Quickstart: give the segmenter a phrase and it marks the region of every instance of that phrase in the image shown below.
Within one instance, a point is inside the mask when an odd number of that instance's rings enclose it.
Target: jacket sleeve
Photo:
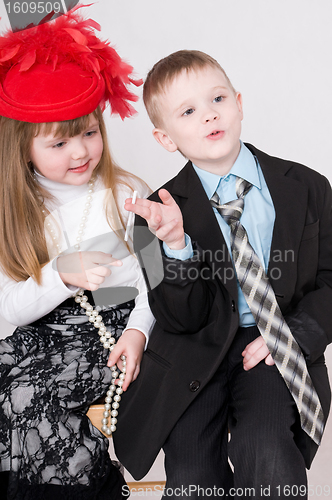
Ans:
[[[197,243],[193,242],[193,257],[183,260],[167,257],[164,252],[162,243],[149,231],[144,220],[136,216],[135,224],[134,247],[147,282],[149,301],[152,312],[162,329],[171,333],[196,333],[208,323],[211,309],[216,297],[216,289],[219,285],[217,281],[211,279],[211,271],[203,259],[203,253]],[[160,259],[147,259],[143,249],[152,248],[153,243],[157,246],[160,253]],[[152,262],[155,267],[154,272],[151,272]],[[162,270],[162,277],[160,271],[160,266]],[[158,274],[159,278],[155,279]]]

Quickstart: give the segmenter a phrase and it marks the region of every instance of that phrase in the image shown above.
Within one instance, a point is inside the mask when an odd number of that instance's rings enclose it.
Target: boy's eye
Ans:
[[[221,96],[217,96],[214,100],[214,102],[221,102],[223,99],[223,97]]]
[[[187,116],[193,113],[194,111],[194,109],[192,108],[190,108],[186,110],[183,114],[185,116]]]

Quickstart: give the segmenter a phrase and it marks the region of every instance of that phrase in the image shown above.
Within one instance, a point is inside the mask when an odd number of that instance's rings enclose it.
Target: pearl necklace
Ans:
[[[122,367],[120,375],[116,364],[110,368],[112,372],[112,382],[107,392],[104,407],[103,418],[101,422],[102,426],[102,431],[109,436],[116,430],[116,426],[119,406],[123,391],[122,387],[125,379],[126,369],[126,356],[121,354]],[[103,319],[97,310],[94,310],[92,305],[88,303],[88,298],[84,293],[84,289],[79,289],[73,296],[76,303],[80,304],[81,308],[85,309],[85,313],[98,331],[100,337],[100,341],[105,349],[113,350],[116,343],[112,332],[108,331],[102,320]],[[90,179],[88,184],[89,190],[79,227],[78,234],[74,248],[80,252],[80,246],[90,211],[94,190],[94,180]],[[60,252],[60,246],[54,231],[50,222],[46,223],[59,256]],[[46,211],[42,209],[43,214],[46,215]],[[117,386],[115,384],[116,379],[118,379]]]

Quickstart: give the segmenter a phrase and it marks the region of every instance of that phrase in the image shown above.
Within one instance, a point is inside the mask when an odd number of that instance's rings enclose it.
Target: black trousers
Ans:
[[[259,336],[258,328],[253,327],[239,329],[227,357],[214,376],[181,417],[164,445],[166,477],[165,497],[175,499],[188,497],[192,499],[218,498],[226,496],[237,499],[249,498],[256,499],[307,498],[306,489],[307,483],[304,460],[294,441],[293,427],[300,424],[296,405],[276,367],[266,365],[264,361],[249,371],[243,371],[243,359],[241,354],[246,345]],[[228,443],[228,430],[232,437]]]

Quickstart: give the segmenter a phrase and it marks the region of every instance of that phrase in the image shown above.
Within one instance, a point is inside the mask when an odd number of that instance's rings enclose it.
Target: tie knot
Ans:
[[[220,200],[216,191],[210,201],[212,206],[217,209],[220,214],[228,225],[231,225],[239,221],[242,215],[244,206],[244,196],[251,190],[252,184],[237,176],[236,181],[236,194],[238,198],[222,205],[220,205]]]

